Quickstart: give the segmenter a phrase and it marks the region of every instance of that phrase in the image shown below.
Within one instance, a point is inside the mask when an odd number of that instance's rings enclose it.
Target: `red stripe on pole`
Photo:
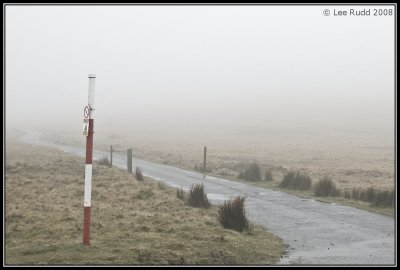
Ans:
[[[93,131],[94,119],[89,119],[89,127],[88,134],[86,142],[86,164],[92,164],[93,150],[92,152],[93,146]]]
[[[86,164],[92,164],[93,142],[93,127],[94,119],[89,119],[89,127],[87,139],[86,144]],[[84,207],[84,214],[83,235],[83,244],[86,245],[90,245],[90,207]]]
[[[90,245],[90,207],[84,207],[84,218],[83,235],[83,244],[86,245]]]

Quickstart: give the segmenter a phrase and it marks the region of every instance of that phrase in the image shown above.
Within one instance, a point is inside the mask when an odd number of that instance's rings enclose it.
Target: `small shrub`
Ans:
[[[103,157],[98,160],[97,159],[97,164],[110,167],[111,165],[111,164],[107,156],[104,155]]]
[[[318,196],[322,197],[323,196],[338,196],[339,194],[339,190],[337,189],[335,184],[329,177],[325,176],[316,183],[315,188],[315,195]]]
[[[247,169],[244,172],[240,172],[238,176],[239,179],[243,179],[249,181],[260,181],[261,179],[261,174],[260,169],[257,163],[253,162],[255,163],[250,164]]]
[[[204,191],[204,186],[201,182],[201,184],[193,184],[190,191],[189,192],[187,200],[188,205],[193,206],[191,207],[208,208],[210,207],[210,203],[208,200],[207,196]]]
[[[242,233],[244,230],[249,228],[249,222],[246,215],[245,207],[244,203],[245,203],[245,196],[239,196],[234,199],[230,201],[226,201],[222,204],[218,206],[218,217],[217,215],[218,222],[222,224],[225,229],[232,229]]]
[[[273,181],[273,178],[271,170],[270,169],[265,172],[265,178],[264,176],[265,181]]]
[[[304,190],[308,190],[311,186],[311,179],[308,175],[297,172],[289,171],[284,177],[280,184],[280,187],[284,188],[293,189]]]
[[[185,193],[183,189],[183,188],[178,189],[178,188],[176,189],[177,193],[177,198],[179,198],[179,199],[184,201],[185,199]]]
[[[143,181],[144,179],[143,174],[141,169],[142,168],[136,167],[135,171],[136,179],[139,181]]]

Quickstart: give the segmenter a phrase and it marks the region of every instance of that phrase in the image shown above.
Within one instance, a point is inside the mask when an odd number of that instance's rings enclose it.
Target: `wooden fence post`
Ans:
[[[127,150],[127,169],[129,173],[132,173],[132,148],[131,148]]]
[[[110,146],[110,169],[112,167],[113,155],[113,149],[111,144]]]
[[[204,153],[203,166],[203,178],[207,177],[206,176],[206,156],[207,148],[205,145],[204,149]]]

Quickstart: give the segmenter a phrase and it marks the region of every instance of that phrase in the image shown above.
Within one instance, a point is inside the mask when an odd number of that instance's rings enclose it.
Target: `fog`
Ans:
[[[394,132],[394,16],[380,17],[346,17],[324,16],[322,11],[330,6],[10,6],[6,7],[5,95],[6,127],[28,127],[76,130],[82,132],[83,110],[88,98],[88,74],[96,74],[95,115],[95,132],[144,129],[150,132],[169,129],[175,132],[186,129],[210,132],[235,128],[241,129],[252,128],[270,130],[337,130]]]

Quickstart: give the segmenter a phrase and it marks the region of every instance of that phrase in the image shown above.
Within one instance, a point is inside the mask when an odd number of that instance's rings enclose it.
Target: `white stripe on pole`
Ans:
[[[94,74],[89,74],[89,91],[88,102],[91,108],[94,109],[95,90],[95,83],[96,75]],[[89,113],[89,119],[94,119],[94,110],[90,110]]]
[[[91,205],[91,193],[92,175],[92,164],[86,164],[85,167],[85,181],[84,200],[84,206],[86,207],[90,207]]]

